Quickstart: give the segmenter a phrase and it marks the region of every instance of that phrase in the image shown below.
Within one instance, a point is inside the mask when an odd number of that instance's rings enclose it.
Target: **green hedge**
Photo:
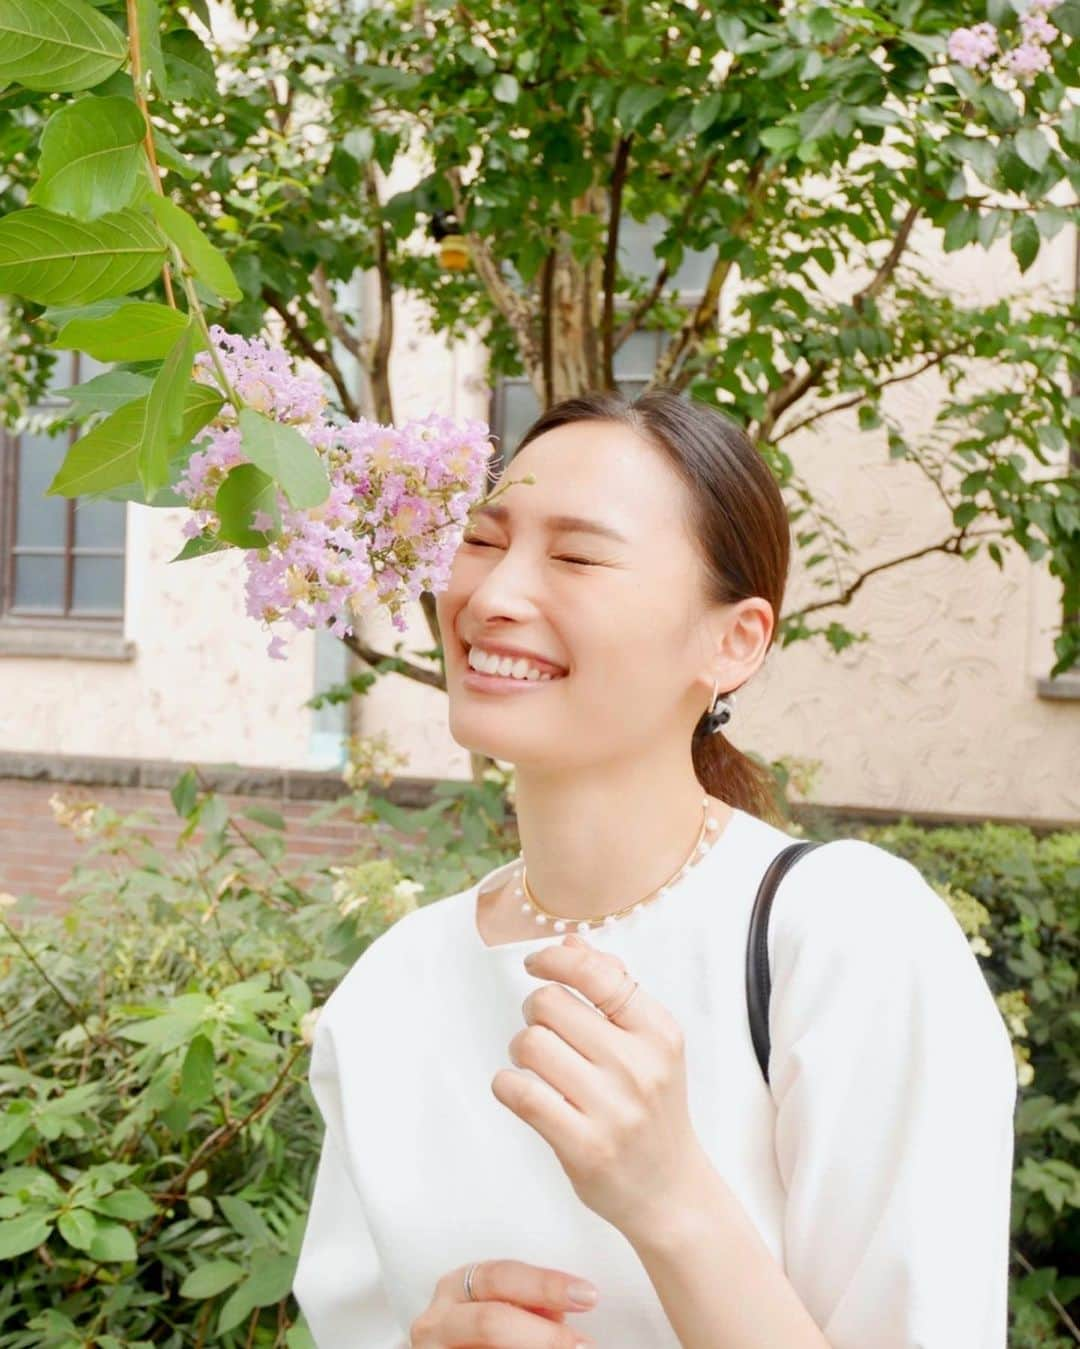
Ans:
[[[148,816],[120,816],[93,803],[58,806],[59,815],[86,840],[87,855],[69,885],[70,908],[60,917],[0,908],[0,1255],[7,1276],[0,1286],[0,1349],[197,1345],[310,1347],[311,1341],[290,1291],[321,1134],[306,1080],[310,1035],[319,1006],[362,950],[403,912],[461,888],[517,851],[501,773],[480,784],[446,783],[425,810],[405,810],[361,789],[322,813],[350,812],[370,825],[371,843],[344,866],[290,858],[280,816],[259,807],[230,817],[221,799],[185,774],[172,794],[186,825],[177,851],[161,852],[147,836]],[[1080,1173],[1076,1167],[1078,1030],[1076,992],[1080,833],[1037,839],[1027,831],[994,827],[926,831],[904,824],[861,832],[915,862],[951,905],[975,946],[1013,1034],[1021,1076],[1014,1209],[1013,1349],[1074,1344],[1063,1336],[1067,1308],[1080,1290],[1076,1269]]]

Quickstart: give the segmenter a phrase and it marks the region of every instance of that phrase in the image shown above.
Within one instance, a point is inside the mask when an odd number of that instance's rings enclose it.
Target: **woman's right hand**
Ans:
[[[562,1324],[565,1313],[586,1311],[596,1304],[574,1301],[569,1292],[575,1283],[589,1283],[563,1272],[509,1259],[482,1260],[474,1271],[471,1284],[474,1300],[468,1300],[463,1283],[468,1266],[457,1267],[438,1281],[431,1303],[410,1326],[410,1349],[455,1349],[459,1346],[482,1346],[486,1349],[552,1349],[594,1349],[594,1342],[571,1326]]]

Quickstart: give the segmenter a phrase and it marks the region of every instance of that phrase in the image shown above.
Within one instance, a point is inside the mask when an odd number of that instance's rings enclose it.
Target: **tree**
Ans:
[[[1062,583],[1064,620],[1055,642],[1057,674],[1080,657],[1080,485],[1064,454],[1078,434],[1076,296],[1026,294],[978,306],[934,283],[912,247],[919,230],[949,252],[1007,237],[1021,270],[1028,271],[1043,241],[1078,220],[1080,111],[1074,99],[1080,4],[1067,0],[1042,17],[1056,31],[1041,43],[1046,69],[1026,71],[1007,57],[1024,45],[1033,11],[891,0],[870,6],[766,3],[668,6],[457,3],[344,7],[326,0],[233,0],[246,34],[231,53],[212,39],[200,5],[170,7],[143,92],[169,188],[229,256],[242,296],[222,304],[222,323],[249,333],[276,311],[294,348],[324,369],[345,411],[394,418],[387,376],[394,294],[421,298],[435,330],[454,340],[475,329],[486,337],[493,376],[525,372],[542,405],[586,388],[613,386],[615,353],[646,325],[666,334],[652,380],[720,405],[743,423],[789,492],[804,567],[820,576],[820,597],[779,619],[783,643],[822,635],[836,650],[860,639],[838,616],[872,575],[935,551],[969,559],[984,549],[1000,568],[1010,546],[1045,564]],[[861,427],[926,475],[952,515],[947,534],[861,571],[842,525],[820,509],[787,448],[794,433],[854,407]],[[882,406],[887,389],[933,371],[949,391],[930,437],[914,439]],[[22,143],[7,201],[16,204],[32,179],[33,122],[56,101],[16,90],[2,135]],[[628,219],[659,223],[655,275],[635,277],[620,262],[620,229]],[[381,298],[377,330],[369,335],[335,296],[358,269],[377,275]],[[704,295],[688,306],[669,285],[688,249],[712,259]],[[969,69],[953,39],[957,26],[990,24],[999,57]],[[462,231],[470,267],[443,269],[426,238],[433,220]],[[367,661],[441,686],[441,674],[348,639]],[[415,185],[389,196],[384,179],[402,154],[423,166]],[[124,64],[79,101],[129,93]],[[358,360],[367,378],[358,397],[338,359],[343,350]],[[860,278],[839,298],[832,279],[840,270]],[[15,290],[11,269],[0,250],[0,290]],[[152,37],[150,4],[131,1]],[[431,595],[422,597],[439,651]],[[722,296],[732,311],[722,326],[716,317]],[[123,19],[105,4],[95,17]]]

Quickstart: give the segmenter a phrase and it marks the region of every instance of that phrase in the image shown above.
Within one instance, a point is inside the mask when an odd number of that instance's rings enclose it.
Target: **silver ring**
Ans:
[[[472,1288],[472,1277],[480,1262],[474,1262],[467,1270],[464,1279],[464,1288],[467,1299],[471,1301],[478,1300],[473,1293]]]

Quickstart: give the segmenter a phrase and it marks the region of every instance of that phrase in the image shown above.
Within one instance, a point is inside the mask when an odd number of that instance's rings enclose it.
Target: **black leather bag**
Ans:
[[[771,984],[767,943],[768,921],[778,883],[800,856],[822,845],[821,841],[799,841],[783,848],[769,865],[759,887],[755,900],[749,927],[746,956],[746,992],[750,1030],[755,1052],[765,1081],[769,1083],[768,1064],[770,1045],[768,1012]]]

